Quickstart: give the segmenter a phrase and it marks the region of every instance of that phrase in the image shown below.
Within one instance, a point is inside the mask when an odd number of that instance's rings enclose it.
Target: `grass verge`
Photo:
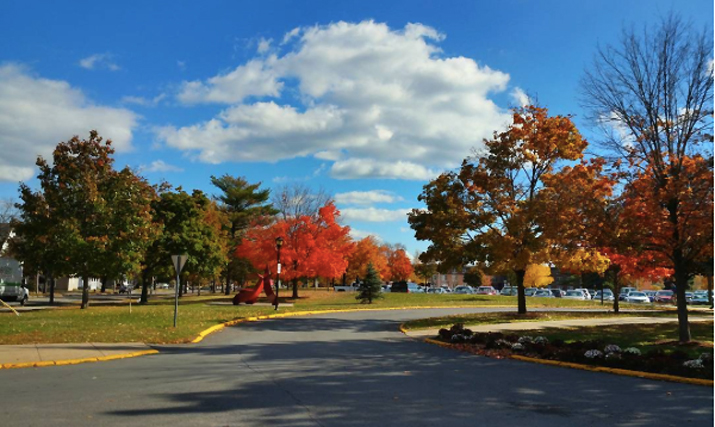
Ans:
[[[169,298],[155,298],[145,307],[133,303],[131,315],[127,305],[111,306],[90,305],[86,311],[75,308],[27,312],[18,317],[10,313],[0,313],[0,344],[66,343],[77,342],[110,342],[184,343],[191,341],[201,331],[214,325],[233,320],[274,313],[271,307],[219,305],[207,305],[206,302],[229,302],[232,298],[213,294],[199,296],[186,295],[180,302],[178,328],[172,328],[173,310],[173,300]],[[283,306],[280,311],[285,312],[313,310],[378,309],[382,308],[460,306],[487,307],[503,306],[516,308],[516,297],[465,295],[385,294],[384,298],[371,305],[361,304],[355,300],[355,293],[300,290],[301,298],[280,300],[293,303],[293,307]],[[529,308],[555,307],[560,308],[610,308],[597,302],[554,299],[529,299]],[[283,296],[291,291],[280,291]]]

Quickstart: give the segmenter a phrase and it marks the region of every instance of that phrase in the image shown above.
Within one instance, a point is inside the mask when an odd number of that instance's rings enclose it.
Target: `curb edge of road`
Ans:
[[[85,363],[99,362],[130,358],[160,353],[155,349],[106,356],[74,359],[67,359],[52,361],[43,361],[19,363],[10,363],[0,364],[0,369],[7,369],[28,368],[37,367],[58,366],[71,365]]]
[[[509,355],[508,358],[515,360],[546,365],[604,373],[655,380],[712,387],[715,384],[713,380],[682,377],[670,375],[636,371],[614,368],[603,367],[551,360],[534,358],[517,355]],[[422,341],[429,344],[437,345],[441,347],[455,349],[451,344],[443,342],[430,338],[426,338]],[[400,324],[400,331],[407,335],[407,330]]]

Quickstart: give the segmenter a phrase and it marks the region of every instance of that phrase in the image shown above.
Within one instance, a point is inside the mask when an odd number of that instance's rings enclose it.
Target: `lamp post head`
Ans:
[[[275,241],[276,242],[276,246],[279,250],[282,246],[284,241],[282,237],[277,237]]]

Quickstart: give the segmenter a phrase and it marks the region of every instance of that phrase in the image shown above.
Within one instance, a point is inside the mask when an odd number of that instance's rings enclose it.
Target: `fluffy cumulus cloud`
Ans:
[[[404,200],[403,198],[388,191],[382,190],[372,190],[368,191],[354,191],[335,194],[335,202],[339,205],[371,205],[377,203],[392,203]]]
[[[27,69],[15,64],[0,65],[0,153],[0,181],[18,181],[31,178],[35,170],[34,164],[38,154],[48,158],[58,142],[65,141],[75,135],[88,136],[90,130],[95,129],[103,136],[113,141],[113,145],[117,151],[126,151],[131,148],[132,132],[137,125],[138,115],[126,109],[114,108],[94,104],[79,90],[72,87],[65,81],[45,79],[31,74]]]
[[[378,222],[385,222],[404,221],[411,209],[397,209],[393,210],[387,209],[380,209],[372,207],[367,208],[346,208],[340,210],[342,217],[347,221]]]
[[[509,75],[465,57],[444,55],[438,46],[445,36],[433,28],[419,24],[409,24],[401,29],[391,29],[386,24],[366,21],[358,23],[339,22],[328,25],[294,29],[286,34],[277,50],[269,55],[256,57],[228,72],[200,81],[184,82],[177,97],[184,104],[216,103],[228,105],[213,119],[183,127],[166,126],[158,130],[159,137],[169,146],[188,151],[204,162],[237,161],[272,161],[307,156],[334,161],[330,173],[334,178],[349,179],[368,177],[420,180],[430,179],[443,168],[453,167],[486,137],[509,121],[508,114],[490,99],[491,94],[507,90]]]

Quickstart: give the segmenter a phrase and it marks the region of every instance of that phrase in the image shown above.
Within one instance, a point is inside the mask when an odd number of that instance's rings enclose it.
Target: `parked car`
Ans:
[[[685,292],[686,300],[686,304],[689,304],[691,301],[694,295],[693,292]]]
[[[670,290],[660,290],[662,291],[657,291],[654,300],[657,303],[671,303],[673,300],[674,292]]]
[[[527,288],[523,291],[525,292],[525,296],[529,297],[534,295],[534,293],[539,289],[535,288]]]
[[[612,291],[610,290],[604,290],[603,293],[603,300],[606,301],[614,301],[614,295]],[[596,300],[600,301],[601,299],[601,291],[597,291],[594,295],[592,299],[592,300]]]
[[[648,297],[644,292],[640,291],[631,291],[626,297],[624,301],[630,303],[650,303],[650,299]]]
[[[620,289],[619,298],[620,301],[624,301],[626,297],[630,292],[638,290],[634,287],[625,287]]]
[[[360,283],[356,282],[349,285],[344,285],[346,286],[340,285],[335,285],[333,289],[337,292],[350,292],[357,291],[360,285]]]
[[[432,294],[444,294],[449,293],[443,288],[430,288],[425,292]]]
[[[582,300],[586,300],[588,299],[584,292],[580,290],[569,290],[564,294],[563,298],[567,299]]]
[[[558,298],[562,298],[565,292],[563,290],[559,289],[550,289],[551,292],[554,297]]]
[[[131,293],[133,289],[133,287],[131,284],[123,283],[122,285],[121,283],[119,290],[119,294],[127,293]]]
[[[590,300],[592,298],[592,294],[590,293],[588,289],[582,288],[578,288],[574,290],[579,290],[583,292],[586,297],[586,298]]]
[[[443,293],[452,293],[452,291],[448,286],[444,285],[439,288],[443,290]]]
[[[654,302],[654,298],[655,298],[656,291],[648,290],[644,291],[643,291],[649,299],[651,303]]]
[[[0,283],[0,298],[4,301],[19,301],[21,305],[25,305],[29,298],[29,292],[27,288],[23,285],[15,283]]]
[[[517,287],[511,286],[504,286],[500,292],[500,295],[505,296],[516,296],[518,292],[518,291]]]
[[[491,286],[481,286],[477,288],[476,294],[481,295],[496,295],[498,294],[496,290],[496,289]]]
[[[424,290],[420,286],[415,283],[411,282],[394,282],[391,286],[391,291],[389,292],[396,293],[424,293]]]
[[[156,288],[159,289],[169,289],[170,285],[167,283],[158,283],[157,285],[156,283]]]
[[[454,288],[454,293],[457,294],[473,294],[474,290],[469,286],[465,285],[461,285]]]
[[[690,304],[695,305],[705,305],[709,304],[709,301],[707,293],[708,292],[702,293],[695,292],[691,300],[690,299]]]
[[[538,289],[533,295],[533,297],[537,297],[554,298],[554,296],[552,292],[548,289]]]

